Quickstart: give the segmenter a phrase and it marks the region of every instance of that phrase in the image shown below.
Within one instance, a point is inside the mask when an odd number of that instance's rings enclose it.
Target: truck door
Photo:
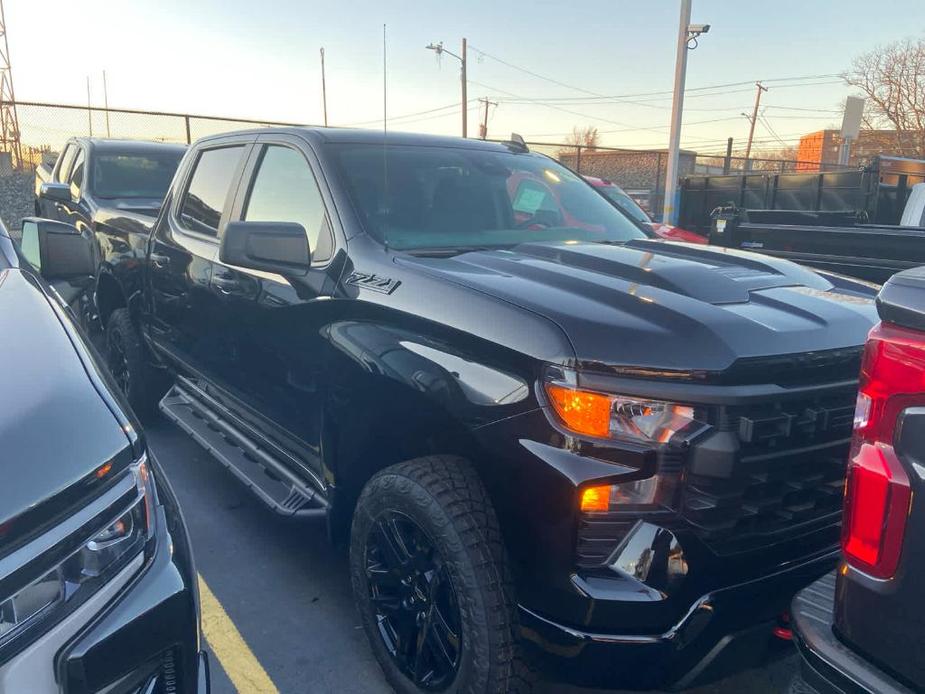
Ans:
[[[209,286],[213,262],[218,250],[218,233],[227,218],[235,187],[245,162],[253,137],[223,140],[220,145],[202,148],[184,164],[184,169],[178,173],[168,210],[160,217],[146,257],[149,296],[147,329],[155,349],[182,373],[195,379],[212,375],[225,356],[221,352],[221,339],[215,323],[215,302]]]
[[[321,331],[332,303],[321,300],[332,294],[337,272],[332,263],[336,246],[325,199],[313,169],[314,160],[310,149],[299,139],[278,135],[261,136],[238,192],[231,219],[246,221],[296,222],[304,226],[312,256],[312,267],[308,276],[299,280],[296,288],[282,277],[274,274],[215,263],[210,285],[220,324],[222,363],[220,385],[243,404],[248,418],[307,465],[309,474],[320,469],[320,440],[324,382],[324,345]]]

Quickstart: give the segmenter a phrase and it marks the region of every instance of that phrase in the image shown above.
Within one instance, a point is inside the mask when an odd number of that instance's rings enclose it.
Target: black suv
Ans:
[[[762,655],[795,590],[835,566],[842,488],[862,343],[876,316],[870,287],[768,257],[657,241],[572,171],[522,145],[351,130],[270,129],[205,138],[187,151],[150,236],[111,243],[101,229],[100,318],[107,327],[110,366],[138,411],[160,408],[279,515],[325,519],[333,539],[349,538],[352,578],[362,621],[389,680],[399,691],[502,691],[527,688],[524,661],[540,650],[554,675],[581,682],[638,687],[685,686]]]
[[[90,237],[80,236],[72,226],[50,221],[24,220],[21,251],[0,223],[0,362],[3,397],[0,418],[0,691],[11,693],[208,694],[208,665],[200,646],[197,584],[187,533],[173,493],[111,379],[75,325],[71,303],[80,300],[95,268]]]

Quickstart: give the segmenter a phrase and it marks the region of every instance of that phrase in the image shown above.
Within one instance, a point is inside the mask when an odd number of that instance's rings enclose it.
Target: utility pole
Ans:
[[[685,87],[687,60],[687,51],[696,48],[698,37],[708,32],[711,25],[690,25],[692,0],[681,0],[679,26],[676,51],[676,65],[666,175],[665,197],[663,208],[663,224],[674,224],[677,220],[676,200],[678,191],[680,139],[683,111],[683,100]]]
[[[462,137],[467,138],[467,114],[468,110],[467,87],[467,40],[464,36],[462,40],[461,65],[461,81],[462,103]]]
[[[104,95],[104,100],[105,118],[106,126],[107,138],[111,137],[110,128],[109,112],[108,103],[108,92],[106,75],[106,71],[104,69],[102,72]]]
[[[445,48],[443,42],[431,43],[424,47],[435,52],[439,57],[445,53],[459,60],[461,64],[461,82],[462,104],[462,137],[467,137],[467,108],[468,104],[467,91],[467,39],[463,37],[461,55],[458,55]]]
[[[5,19],[2,0],[0,0],[0,32],[3,40],[0,46],[0,148],[10,154],[11,165],[19,167],[23,165],[20,136],[16,103],[13,85],[13,80]]]
[[[733,143],[733,138],[729,137],[727,140],[726,153],[725,152],[723,171],[724,175],[729,175],[731,168],[732,153]]]
[[[383,27],[383,132],[387,132],[387,44],[386,25],[384,22]]]
[[[89,137],[93,137],[92,120],[91,98],[90,85],[90,77],[89,74],[86,78],[87,90],[88,119],[88,125]]]
[[[483,122],[480,126],[480,131],[479,135],[480,139],[485,140],[487,137],[487,126],[490,106],[498,106],[498,103],[490,101],[487,96],[479,99],[480,103],[484,104]]]
[[[322,90],[324,126],[327,127],[328,123],[326,99],[326,89],[325,66],[325,51],[324,47],[320,47],[321,72]]]
[[[750,127],[745,156],[745,167],[750,168],[749,163],[754,134],[762,92],[767,91],[767,87],[764,87],[760,82],[756,82],[757,91],[756,98],[752,115],[750,119]]]

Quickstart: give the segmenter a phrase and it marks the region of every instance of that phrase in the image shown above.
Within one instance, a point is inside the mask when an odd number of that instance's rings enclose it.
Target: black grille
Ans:
[[[721,407],[712,413],[714,428],[726,432],[738,451],[732,468],[724,474],[697,474],[695,467],[686,477],[681,508],[683,517],[715,552],[726,554],[756,549],[838,523],[854,407],[855,390],[849,388],[838,393],[745,407]]]

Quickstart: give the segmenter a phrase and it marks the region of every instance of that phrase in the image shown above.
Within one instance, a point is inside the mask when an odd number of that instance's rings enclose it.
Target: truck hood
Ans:
[[[46,296],[25,274],[15,269],[0,269],[0,387],[3,393],[0,412],[0,556],[15,537],[20,537],[83,501],[109,479],[97,479],[94,473],[103,464],[113,461],[113,473],[131,457],[129,439],[89,379],[85,366]]]
[[[128,213],[141,215],[152,218],[156,218],[163,202],[163,198],[116,198],[112,199],[102,199],[99,201],[102,208],[106,208],[111,214]]]
[[[722,372],[740,359],[812,352],[860,346],[877,318],[872,288],[858,283],[855,288],[836,287],[825,278],[794,263],[761,255],[704,246],[638,240],[622,245],[574,242],[523,244],[508,250],[470,252],[450,259],[412,258],[405,260],[419,269],[535,312],[558,324],[571,341],[579,364],[586,368],[629,367],[647,369]]]

